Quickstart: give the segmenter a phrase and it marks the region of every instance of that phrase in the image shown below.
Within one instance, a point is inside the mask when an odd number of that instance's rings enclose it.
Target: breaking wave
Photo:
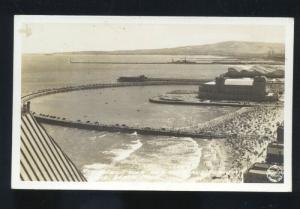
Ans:
[[[113,162],[117,162],[123,160],[127,158],[134,152],[140,148],[143,144],[142,143],[138,138],[137,140],[133,141],[129,144],[125,144],[123,148],[113,149],[109,151],[105,151],[102,153],[111,155],[110,154],[114,156],[112,159]]]
[[[138,135],[136,131],[131,134],[129,135],[136,136]]]
[[[143,140],[143,143],[138,139],[128,144],[123,148],[113,149],[109,151],[105,151],[105,154],[112,155],[112,162],[107,164],[101,163],[97,163],[84,166],[83,171],[84,174],[89,181],[116,181],[120,180],[125,181],[183,181],[190,178],[192,171],[198,167],[201,159],[202,149],[194,139],[190,138],[179,138],[173,137],[171,138],[156,138],[149,140]],[[135,151],[139,149],[139,153]],[[143,146],[142,150],[139,148]]]

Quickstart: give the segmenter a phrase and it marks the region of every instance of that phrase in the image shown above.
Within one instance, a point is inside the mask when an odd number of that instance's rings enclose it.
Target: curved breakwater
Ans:
[[[142,135],[151,135],[170,136],[181,137],[204,138],[222,138],[229,137],[229,135],[216,133],[205,131],[205,128],[190,130],[176,129],[157,128],[141,127],[130,127],[124,124],[121,125],[117,124],[110,125],[87,121],[85,122],[79,120],[75,121],[70,120],[62,117],[57,116],[53,116],[40,113],[41,114],[34,114],[35,118],[40,122],[56,125],[74,128],[103,131],[114,132],[118,132],[131,133],[135,132]],[[187,79],[180,80],[176,80],[164,81],[155,81],[133,82],[110,83],[108,84],[94,84],[75,86],[70,86],[58,88],[46,89],[37,91],[22,97],[22,102],[24,103],[34,98],[35,98],[52,94],[92,89],[109,88],[139,86],[162,85],[197,85],[193,82],[185,80]],[[212,124],[209,120],[206,125]],[[212,122],[214,123],[214,119]]]
[[[124,124],[122,125],[117,124],[113,125],[99,124],[101,123],[86,121],[88,122],[74,121],[63,118],[41,114],[38,115],[34,114],[36,120],[40,122],[49,124],[81,129],[92,130],[112,132],[135,133],[143,135],[149,135],[170,136],[181,137],[204,138],[224,138],[230,136],[225,134],[218,134],[211,132],[199,131],[201,132],[191,131],[187,131],[176,129],[164,129],[166,128],[158,129],[153,128],[145,127],[147,128],[139,127],[130,127]]]
[[[187,79],[183,79],[171,80],[165,79],[161,81],[153,81],[133,82],[123,82],[117,83],[97,84],[93,84],[74,86],[69,86],[57,88],[48,89],[44,89],[36,91],[21,97],[23,103],[30,100],[34,98],[48,95],[52,94],[68,92],[92,89],[109,88],[125,87],[136,86],[141,86],[162,85],[199,85],[201,82],[201,80],[194,81],[190,81]],[[207,81],[208,80],[203,80],[203,82]]]

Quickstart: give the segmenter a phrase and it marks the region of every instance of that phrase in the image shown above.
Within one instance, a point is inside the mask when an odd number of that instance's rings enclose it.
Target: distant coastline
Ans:
[[[75,61],[70,60],[70,63],[73,64],[165,64],[170,65],[175,64],[194,65],[213,64],[226,64],[233,65],[252,64],[261,64],[276,65],[280,65],[284,64],[284,63],[280,61],[266,60],[254,61],[256,60],[250,61],[241,61],[243,60],[237,61],[227,61],[223,60],[217,61],[211,61],[191,62],[116,62],[96,61],[91,61],[87,60]]]
[[[200,56],[204,55],[213,56],[222,56],[238,58],[244,58],[267,59],[271,60],[284,61],[285,53],[285,47],[283,43],[252,42],[242,41],[226,41],[212,44],[197,45],[189,46],[182,46],[170,48],[152,49],[123,50],[103,51],[80,51],[58,52],[47,52],[39,54],[51,55],[160,55],[193,56],[193,55]],[[39,53],[30,53],[33,54],[37,54]]]

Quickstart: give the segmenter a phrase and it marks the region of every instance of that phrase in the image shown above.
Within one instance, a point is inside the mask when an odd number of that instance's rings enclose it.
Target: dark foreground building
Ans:
[[[282,165],[274,167],[275,166],[267,163],[255,163],[250,167],[244,175],[244,183],[283,183],[283,177],[282,175],[277,177],[276,175],[277,175],[283,174],[280,172],[278,172],[278,174],[276,174],[276,172],[272,171],[272,168],[275,168],[274,169],[283,171],[283,167]]]
[[[284,145],[279,143],[274,142],[269,144],[268,143],[267,151],[266,162],[272,164],[283,164],[284,156],[283,158],[284,152]]]
[[[283,126],[283,122],[282,124],[278,125],[277,132],[277,140],[268,144],[265,162],[261,163],[254,163],[244,174],[243,179],[244,183],[282,183],[284,180],[283,176],[284,164],[284,153],[283,134],[284,130]]]

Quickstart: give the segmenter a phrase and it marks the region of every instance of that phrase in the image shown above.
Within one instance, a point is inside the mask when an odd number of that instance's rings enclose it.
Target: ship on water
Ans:
[[[172,59],[171,63],[174,64],[197,64],[197,62],[189,60],[186,59],[186,57],[183,59],[176,60]]]
[[[118,78],[118,82],[143,82],[149,79],[144,75],[139,75],[141,76],[122,76]]]

